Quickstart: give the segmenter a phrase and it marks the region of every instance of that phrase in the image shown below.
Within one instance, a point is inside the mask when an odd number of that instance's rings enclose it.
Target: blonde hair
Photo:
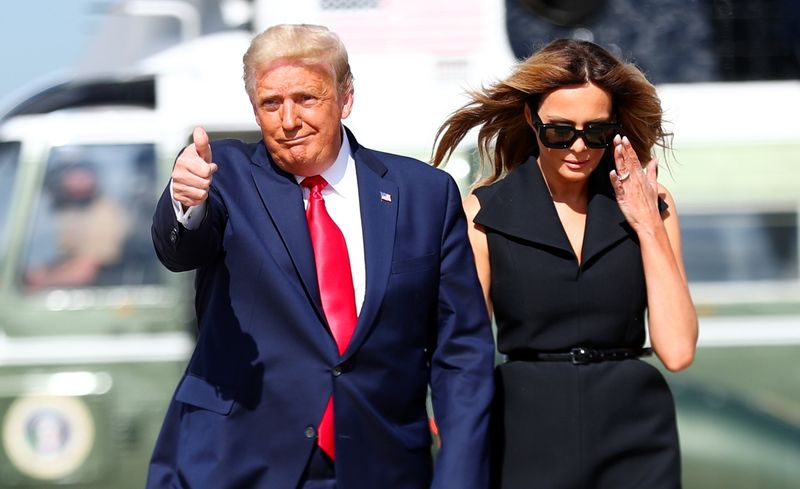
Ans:
[[[479,125],[478,146],[482,169],[489,165],[490,173],[477,184],[482,185],[496,181],[528,159],[531,155],[538,156],[536,137],[523,115],[526,102],[535,111],[547,93],[562,87],[590,82],[605,90],[612,97],[612,117],[622,125],[622,131],[630,140],[640,160],[645,164],[650,160],[654,144],[669,149],[669,134],[662,128],[662,109],[655,88],[633,64],[621,62],[605,49],[591,42],[569,39],[560,39],[551,42],[528,58],[518,63],[510,76],[485,88],[468,93],[472,100],[450,115],[437,131],[432,161],[435,167],[443,164],[471,129]],[[613,153],[607,150],[602,158],[605,164],[613,165]]]
[[[353,76],[350,69],[347,51],[340,38],[326,27],[317,25],[301,24],[283,24],[272,26],[253,38],[249,47],[243,58],[245,88],[250,99],[254,101],[258,70],[276,60],[291,60],[310,65],[322,64],[328,67],[337,89],[337,95],[340,97],[353,90]]]

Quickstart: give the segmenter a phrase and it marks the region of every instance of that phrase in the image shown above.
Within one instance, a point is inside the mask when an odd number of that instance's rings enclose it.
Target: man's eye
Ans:
[[[277,100],[264,100],[261,105],[266,110],[272,111],[273,110],[277,110],[280,104]]]

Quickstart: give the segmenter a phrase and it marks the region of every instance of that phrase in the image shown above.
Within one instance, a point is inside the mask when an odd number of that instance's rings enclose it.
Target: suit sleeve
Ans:
[[[437,457],[432,488],[486,489],[489,485],[489,415],[493,387],[494,345],[490,322],[475,268],[473,255],[468,241],[466,223],[459,192],[455,182],[448,176],[447,203],[442,235],[437,337],[431,358],[431,387],[434,415],[439,429],[442,445]]]
[[[226,214],[224,206],[217,190],[212,184],[203,218],[200,224],[197,228],[190,230],[178,222],[168,184],[157,204],[151,229],[151,233],[155,249],[159,259],[165,267],[172,271],[177,272],[195,269],[207,264],[216,258],[222,247],[222,238],[226,220]]]

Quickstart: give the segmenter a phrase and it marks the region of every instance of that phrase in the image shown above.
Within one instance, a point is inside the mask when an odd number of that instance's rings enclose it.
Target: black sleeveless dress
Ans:
[[[497,183],[474,191],[482,206],[474,221],[486,228],[491,266],[491,295],[497,327],[498,350],[512,358],[527,359],[506,362],[497,368],[497,388],[494,422],[495,487],[505,489],[628,489],[672,489],[680,487],[680,460],[673,398],[662,375],[655,367],[636,358],[575,365],[568,361],[529,361],[532,352],[565,352],[578,346],[601,349],[640,348],[645,342],[646,291],[639,241],[618,207],[607,173],[600,168],[590,178],[582,262],[578,264],[535,158],[530,159]]]

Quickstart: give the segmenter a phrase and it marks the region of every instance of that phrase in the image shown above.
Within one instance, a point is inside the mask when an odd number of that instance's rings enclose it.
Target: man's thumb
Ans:
[[[196,127],[193,132],[193,141],[198,155],[207,163],[212,163],[212,153],[209,141],[208,135],[202,127]]]

